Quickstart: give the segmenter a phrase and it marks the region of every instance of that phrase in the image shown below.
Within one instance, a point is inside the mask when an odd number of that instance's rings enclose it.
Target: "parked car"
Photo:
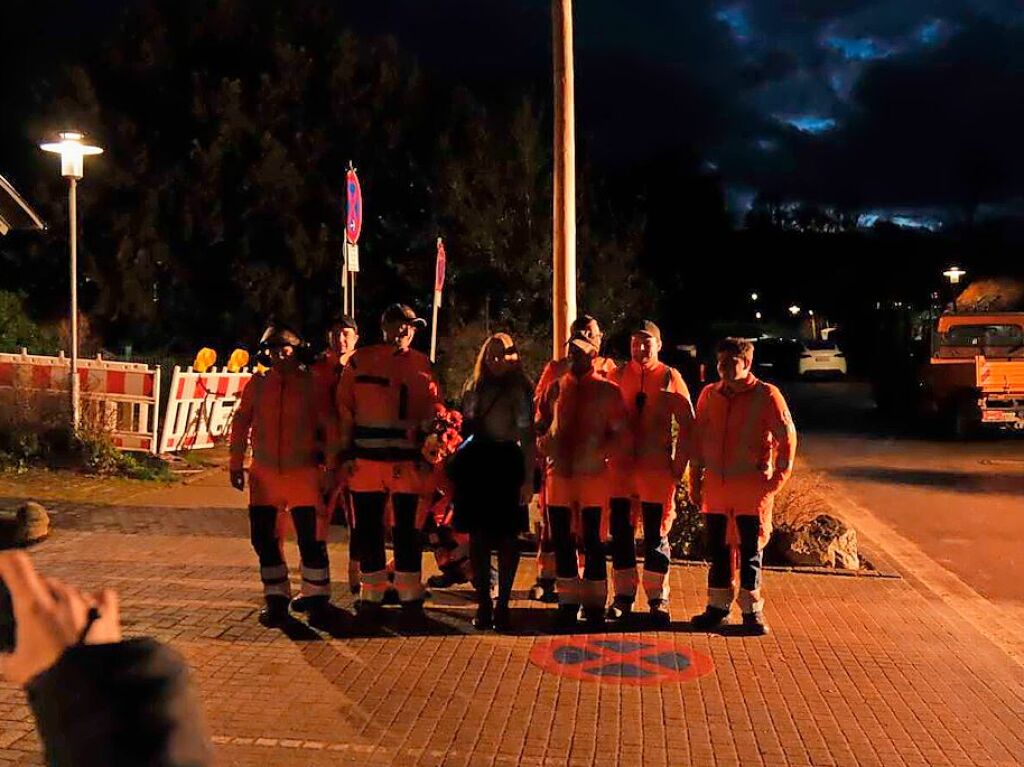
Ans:
[[[801,377],[822,376],[845,376],[847,372],[847,364],[845,356],[834,341],[807,341],[803,343],[799,359],[798,368]]]

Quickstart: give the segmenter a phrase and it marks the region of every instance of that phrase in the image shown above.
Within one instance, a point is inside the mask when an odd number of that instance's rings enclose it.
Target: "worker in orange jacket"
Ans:
[[[538,440],[538,448],[548,461],[545,479],[546,521],[555,553],[558,602],[558,624],[566,629],[576,624],[581,604],[586,621],[592,625],[604,623],[607,597],[607,574],[603,542],[607,539],[608,458],[617,451],[627,449],[626,414],[617,385],[597,374],[594,365],[599,349],[588,336],[577,332],[569,341],[570,370],[548,387],[544,406],[551,414],[551,422]],[[584,556],[583,579],[579,577],[578,547]]]
[[[739,570],[739,601],[745,629],[758,636],[769,632],[763,616],[764,601],[761,594],[763,549],[771,533],[773,499],[791,475],[797,447],[796,431],[784,397],[776,387],[758,380],[751,372],[754,351],[752,343],[743,339],[725,338],[717,347],[717,366],[722,381],[704,388],[698,401],[690,458],[691,497],[705,514],[711,563],[708,578],[708,602],[705,612],[692,618],[693,626],[702,630],[716,627],[727,618],[736,595],[733,571]]]
[[[260,342],[271,363],[269,372],[251,377],[232,420],[230,452],[230,479],[236,489],[243,490],[246,484],[243,463],[249,439],[252,443],[252,461],[249,473],[251,541],[259,559],[265,602],[258,619],[265,626],[278,626],[287,620],[291,591],[283,549],[283,534],[288,525],[288,511],[297,536],[301,562],[301,595],[294,605],[296,611],[307,612],[312,623],[322,619],[328,606],[330,591],[329,563],[326,542],[329,523],[321,498],[325,471],[333,468],[338,439],[337,420],[326,389],[316,386],[311,371],[298,361],[302,342],[297,333],[283,326],[270,326]]]
[[[612,379],[619,387],[628,418],[632,452],[612,460],[610,514],[614,598],[608,614],[609,619],[622,620],[630,615],[637,592],[638,580],[635,540],[638,522],[643,526],[644,554],[643,584],[651,616],[656,625],[665,626],[670,622],[668,577],[670,553],[667,535],[675,515],[675,490],[685,471],[687,449],[693,424],[693,412],[688,389],[680,373],[658,359],[662,343],[660,329],[652,321],[644,321],[631,334],[631,360],[613,374]]]
[[[311,367],[317,386],[326,389],[333,405],[340,378],[349,358],[356,348],[359,339],[357,322],[351,316],[339,314],[333,317],[327,330],[327,348]],[[346,488],[337,488],[337,477],[329,477],[324,500],[333,523],[349,525],[350,530],[348,576],[350,591],[356,595],[359,590],[359,572],[358,557],[354,548],[354,537],[351,533],[351,511]]]
[[[556,602],[558,598],[555,592],[556,578],[556,566],[554,548],[546,524],[543,457],[539,455],[538,468],[540,493],[538,498],[542,523],[538,544],[537,567],[537,579],[530,591],[530,598],[538,601]],[[546,395],[550,386],[571,369],[570,357],[566,356],[560,359],[548,361],[535,388],[534,401],[534,417],[537,433],[546,432],[552,418]],[[596,319],[586,313],[576,318],[570,326],[570,335],[579,335],[588,339],[600,352],[603,336],[600,326]],[[609,377],[616,368],[615,362],[610,358],[598,355],[594,361],[594,371],[600,377]]]
[[[431,472],[421,455],[423,428],[441,409],[441,393],[427,356],[410,348],[416,329],[427,324],[408,307],[397,303],[387,308],[381,319],[384,343],[358,349],[351,357],[340,381],[337,396],[346,479],[354,510],[354,532],[360,564],[360,611],[373,612],[381,607],[389,583],[385,553],[385,531],[390,530],[394,548],[394,586],[404,611],[421,614],[425,594],[421,580],[422,528],[428,507],[426,495],[432,491]]]

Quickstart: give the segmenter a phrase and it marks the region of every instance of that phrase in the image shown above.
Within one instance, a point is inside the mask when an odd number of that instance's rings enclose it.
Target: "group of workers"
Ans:
[[[421,450],[428,424],[446,409],[428,357],[410,347],[417,330],[427,324],[407,306],[394,304],[381,316],[382,343],[356,348],[359,332],[350,317],[339,318],[329,330],[329,350],[312,365],[302,364],[304,343],[295,330],[272,325],[260,341],[270,369],[250,380],[234,416],[231,434],[231,482],[240,491],[246,485],[243,462],[251,443],[249,515],[252,543],[259,560],[265,600],[259,622],[271,627],[289,620],[289,609],[307,614],[312,624],[324,619],[329,609],[330,577],[326,540],[334,505],[340,504],[350,525],[350,578],[360,614],[379,615],[390,594],[406,613],[421,614],[426,593],[420,576],[425,528],[431,524],[449,572],[437,582],[447,585],[472,575],[478,594],[477,628],[509,628],[508,600],[516,565],[502,565],[497,609],[491,612],[490,551],[496,549],[505,563],[535,490],[542,518],[534,599],[557,602],[556,620],[560,628],[629,621],[641,583],[654,626],[669,625],[669,538],[679,481],[688,476],[690,498],[706,516],[710,561],[707,608],[690,620],[697,629],[712,629],[727,620],[734,600],[739,602],[745,628],[752,634],[767,634],[761,592],[763,548],[770,534],[773,498],[791,474],[796,448],[795,427],[781,392],[752,375],[753,345],[744,339],[726,338],[717,347],[718,382],[704,387],[694,409],[682,375],[658,359],[663,340],[658,326],[646,320],[632,330],[629,361],[620,365],[601,355],[602,332],[595,318],[583,315],[573,323],[565,357],[549,362],[531,395],[513,340],[499,333],[486,341],[464,396],[467,438],[446,467],[472,467],[458,472],[424,462]],[[434,509],[453,499],[473,508],[472,523],[439,533]],[[281,543],[289,527],[295,529],[301,560],[301,592],[294,601]],[[636,536],[642,532],[643,574],[637,572]],[[606,553],[610,543],[612,566],[610,605]],[[475,552],[472,561],[451,555],[454,548]],[[394,544],[391,563],[384,548],[387,536]]]

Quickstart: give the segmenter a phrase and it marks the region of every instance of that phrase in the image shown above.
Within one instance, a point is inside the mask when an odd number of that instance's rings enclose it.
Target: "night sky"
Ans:
[[[653,153],[682,146],[695,150],[707,169],[718,174],[737,221],[759,192],[776,199],[821,202],[858,210],[866,226],[882,218],[907,226],[938,227],[955,220],[1024,213],[1024,6],[1018,0],[716,0],[666,0],[644,3],[605,0],[576,3],[579,144],[582,160],[613,168],[631,166]],[[357,31],[394,34],[432,73],[485,93],[529,92],[542,99],[550,99],[550,5],[548,0],[429,0],[377,0],[338,4]],[[71,61],[114,32],[125,0],[94,0],[88,3],[8,0],[0,56],[8,92],[27,85],[15,80],[32,57]],[[37,137],[19,135],[6,114],[0,155],[10,175],[23,166],[17,154],[30,150]]]

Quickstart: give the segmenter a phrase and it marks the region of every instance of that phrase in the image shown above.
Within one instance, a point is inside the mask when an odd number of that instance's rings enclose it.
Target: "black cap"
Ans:
[[[352,329],[358,331],[358,326],[354,318],[346,314],[337,314],[332,316],[328,327],[330,328],[339,327],[343,329]]]
[[[662,339],[660,330],[656,324],[649,320],[645,320],[633,327],[632,335],[646,335],[654,338],[660,343]]]
[[[415,313],[409,306],[402,304],[392,304],[386,308],[382,315],[381,322],[385,324],[402,321],[415,326],[426,327],[426,321],[418,317]]]

